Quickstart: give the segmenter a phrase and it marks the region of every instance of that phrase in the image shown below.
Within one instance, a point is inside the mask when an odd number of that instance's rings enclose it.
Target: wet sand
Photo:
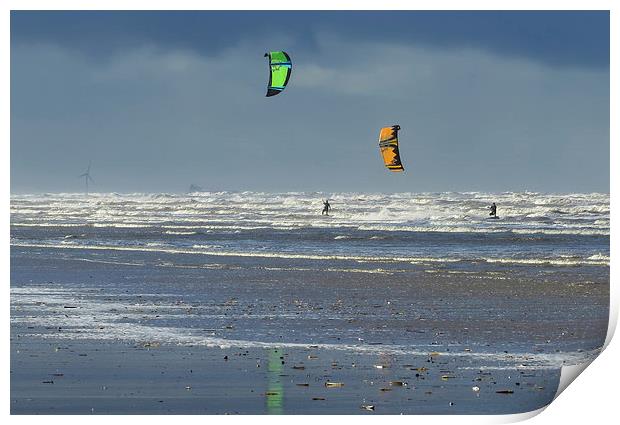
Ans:
[[[458,370],[471,364],[434,357],[410,356],[372,356],[315,349],[227,349],[162,345],[145,346],[92,341],[66,342],[24,341],[18,339],[12,343],[11,368],[11,414],[267,414],[359,414],[510,413],[533,410],[548,403],[553,397],[559,376],[556,370]]]
[[[11,249],[11,413],[116,414],[224,414],[228,413],[347,414],[519,413],[539,408],[553,400],[563,362],[593,355],[605,338],[609,295],[608,271],[577,268],[563,273],[542,268],[535,272],[491,271],[472,274],[434,268],[423,268],[385,273],[351,272],[352,264],[260,260],[191,258],[139,253],[104,253]]]

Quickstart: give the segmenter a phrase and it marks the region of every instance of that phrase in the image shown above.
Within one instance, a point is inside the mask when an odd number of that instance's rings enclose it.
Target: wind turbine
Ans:
[[[85,179],[86,194],[88,194],[88,185],[89,179],[93,184],[94,182],[94,181],[90,175],[91,160],[90,162],[89,160],[89,164],[87,169],[85,173],[84,173],[77,177],[84,177]]]

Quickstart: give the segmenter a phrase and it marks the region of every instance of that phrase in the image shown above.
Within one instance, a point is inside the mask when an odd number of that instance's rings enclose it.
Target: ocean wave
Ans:
[[[598,257],[578,258],[522,258],[508,257],[504,258],[482,257],[425,257],[388,255],[380,256],[341,254],[317,254],[261,251],[227,251],[222,249],[217,245],[193,245],[191,249],[174,247],[163,243],[153,243],[140,246],[95,245],[78,244],[77,240],[70,244],[56,243],[42,244],[23,242],[12,240],[10,246],[21,247],[98,250],[158,252],[173,254],[192,254],[227,257],[271,258],[284,259],[296,259],[326,261],[352,261],[360,263],[369,262],[421,264],[436,263],[483,262],[491,263],[566,266],[592,265],[597,266],[609,266],[609,258]]]
[[[71,227],[86,226],[106,228],[123,228],[191,226],[212,230],[257,230],[307,228],[356,228],[360,230],[419,232],[472,233],[490,233],[511,232],[519,234],[609,235],[609,194],[545,194],[525,192],[484,193],[471,192],[376,194],[348,193],[324,194],[311,192],[273,193],[253,192],[211,192],[199,194],[94,194],[87,196],[80,194],[11,195],[11,225],[17,227]],[[327,219],[320,216],[321,199],[331,198],[335,213]],[[500,220],[486,221],[490,202],[498,203]]]
[[[121,223],[115,222],[117,223],[90,223],[87,225],[97,228],[109,227],[114,228],[140,228],[151,227],[153,226],[143,223],[127,223],[119,222]]]
[[[530,265],[543,265],[566,266],[578,266],[585,265],[606,266],[610,266],[609,258],[605,259],[599,258],[592,258],[593,256],[585,259],[565,258],[483,258],[483,260],[489,263],[519,264]]]
[[[610,256],[602,254],[598,253],[600,254],[595,254],[587,258],[587,260],[596,261],[603,261],[608,263],[606,264],[609,264],[610,258]]]

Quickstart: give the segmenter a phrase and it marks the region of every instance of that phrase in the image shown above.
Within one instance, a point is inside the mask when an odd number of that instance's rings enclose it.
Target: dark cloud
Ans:
[[[146,44],[153,44],[172,49],[190,49],[202,55],[212,56],[249,38],[264,37],[270,34],[282,34],[294,39],[288,46],[310,54],[316,54],[316,34],[328,32],[347,39],[365,41],[371,40],[403,45],[425,45],[444,48],[457,48],[469,47],[487,50],[498,55],[524,57],[555,66],[609,68],[609,11],[328,11],[80,11],[12,11],[11,16],[11,36],[13,45],[20,42],[47,42],[78,50],[92,59],[106,59],[110,54]]]

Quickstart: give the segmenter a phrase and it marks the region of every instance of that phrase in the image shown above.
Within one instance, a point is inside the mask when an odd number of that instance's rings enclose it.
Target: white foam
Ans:
[[[226,251],[221,249],[216,245],[193,245],[191,249],[176,248],[162,243],[148,243],[144,246],[91,245],[81,244],[77,241],[63,241],[59,244],[51,243],[47,244],[30,243],[11,240],[11,246],[42,248],[100,250],[156,252],[175,254],[195,254],[213,256],[232,257],[267,258],[320,260],[333,260],[354,261],[362,263],[367,262],[407,262],[413,264],[438,263],[454,263],[466,261],[484,261],[490,263],[519,264],[566,266],[588,265],[609,266],[609,259],[593,259],[589,257],[585,259],[572,259],[562,258],[558,259],[524,258],[500,258],[480,257],[460,258],[438,257],[388,256],[374,256],[327,254],[310,254],[258,251]]]
[[[569,266],[588,265],[609,266],[609,257],[605,258],[600,257],[594,258],[596,256],[592,256],[585,259],[557,258],[484,258],[485,261],[489,263],[521,264],[538,265],[542,265]]]
[[[329,227],[347,225],[372,230],[436,231],[443,232],[480,232],[513,231],[517,233],[535,232],[554,234],[609,234],[609,194],[566,194],[508,193],[496,194],[473,192],[466,193],[374,194],[344,193],[329,196],[337,213],[329,220],[323,220],[318,214],[322,193],[292,193],[270,194],[259,192],[228,193],[218,192],[186,195],[160,194],[77,194],[11,195],[11,223],[16,226],[66,226],[85,225],[108,227],[136,227],[167,223],[172,220],[177,224],[204,224],[214,220],[231,222],[238,226],[240,221],[251,231],[254,223],[273,228],[283,223],[287,226]],[[492,202],[497,202],[502,220],[492,223],[486,223],[487,207]]]
[[[30,287],[13,288],[11,290],[11,323],[32,326],[63,328],[62,333],[31,333],[34,337],[63,340],[74,339],[128,341],[138,343],[157,342],[165,344],[227,348],[282,348],[334,350],[373,355],[386,354],[428,356],[433,352],[444,358],[462,357],[497,363],[486,367],[499,367],[533,369],[541,368],[556,369],[566,365],[578,364],[597,356],[600,350],[549,353],[505,352],[486,352],[447,350],[437,352],[438,346],[392,345],[342,344],[306,342],[273,342],[256,340],[232,339],[209,335],[205,335],[202,331],[189,328],[150,326],[135,322],[129,323],[118,320],[123,316],[127,320],[138,320],[156,309],[161,318],[186,317],[188,305],[175,303],[169,299],[167,304],[162,294],[141,294],[142,298],[158,300],[155,305],[152,301],[135,302],[137,295],[131,298],[132,303],[123,296],[112,302],[113,297],[94,288]],[[70,314],[58,314],[58,308],[65,305],[71,305],[77,307],[70,310]],[[213,315],[220,318],[229,317],[224,315]]]

